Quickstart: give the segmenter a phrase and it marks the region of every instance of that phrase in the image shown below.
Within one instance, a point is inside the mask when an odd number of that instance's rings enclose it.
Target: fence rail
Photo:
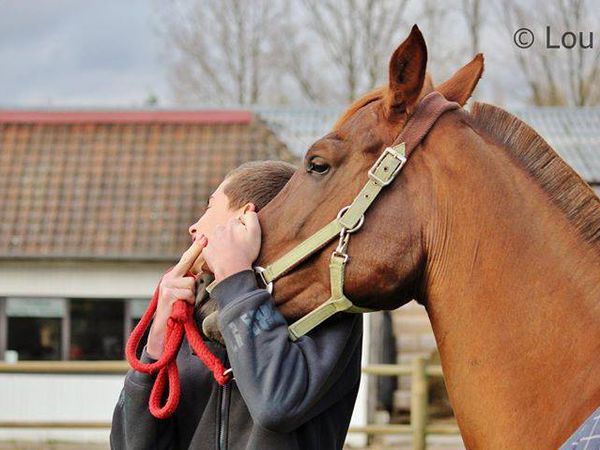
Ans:
[[[20,361],[15,363],[0,362],[0,374],[66,374],[79,375],[83,374],[94,375],[124,375],[130,367],[127,361]],[[4,428],[31,429],[106,429],[111,427],[111,422],[105,421],[25,421],[18,420],[14,421],[0,421],[0,429]]]
[[[366,375],[381,376],[394,376],[411,375],[411,395],[410,424],[368,424],[364,426],[357,426],[349,428],[349,432],[360,432],[372,435],[394,434],[413,435],[413,450],[426,450],[426,435],[460,435],[457,424],[428,424],[428,418],[427,414],[429,378],[444,376],[440,365],[428,365],[426,357],[416,357],[410,365],[381,364],[365,366],[362,370]]]
[[[37,373],[54,374],[125,374],[129,368],[128,361],[19,361],[21,362],[11,363],[0,362],[0,374],[5,373],[22,373],[33,374]]]
[[[410,424],[372,424],[350,427],[349,432],[364,433],[371,435],[392,434],[412,435],[414,450],[426,450],[426,435],[459,435],[459,428],[454,424],[428,424],[427,410],[429,378],[442,376],[442,368],[437,365],[429,365],[424,357],[417,357],[408,365],[379,364],[366,366],[362,369],[363,373],[373,376],[400,376],[407,375],[411,376],[411,401]],[[39,373],[66,374],[125,374],[129,368],[127,361],[22,361],[15,363],[8,363],[0,362],[0,373],[20,373],[35,374]],[[71,428],[75,429],[110,428],[111,422],[51,422],[29,421],[0,421],[0,428]]]

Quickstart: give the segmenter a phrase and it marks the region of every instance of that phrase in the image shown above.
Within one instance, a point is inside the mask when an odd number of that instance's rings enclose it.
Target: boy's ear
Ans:
[[[240,211],[239,216],[240,217],[248,212],[256,212],[256,206],[255,204],[251,202],[248,202],[244,204],[238,211]]]
[[[248,202],[250,203],[246,203],[243,208],[242,214],[246,214],[245,213],[250,211],[252,212],[256,212],[256,206],[254,203]]]

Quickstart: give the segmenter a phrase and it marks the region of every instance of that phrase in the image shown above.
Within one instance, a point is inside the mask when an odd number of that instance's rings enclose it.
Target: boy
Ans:
[[[110,440],[112,449],[242,449],[329,450],[342,449],[357,394],[360,377],[362,334],[362,316],[358,314],[338,314],[296,342],[289,341],[286,320],[276,308],[270,294],[258,286],[251,267],[260,250],[260,226],[256,212],[275,196],[293,174],[293,166],[281,162],[268,161],[248,163],[230,173],[212,195],[206,212],[189,230],[194,242],[178,264],[180,271],[172,270],[163,277],[157,310],[147,343],[142,352],[142,362],[152,362],[160,357],[166,322],[172,303],[178,299],[194,302],[197,296],[205,299],[205,292],[195,293],[196,286],[193,279],[179,275],[167,276],[172,272],[186,273],[188,268],[196,274],[205,261],[218,283],[212,290],[210,303],[216,301],[218,308],[218,323],[225,346],[218,342],[221,335],[204,322],[203,333],[216,339],[207,341],[208,348],[233,372],[234,378],[222,387],[214,380],[212,374],[190,350],[185,338],[177,358],[181,381],[181,399],[175,414],[165,421],[154,418],[148,410],[148,399],[155,377],[129,369],[114,413]],[[204,319],[203,308],[198,308],[196,318],[199,322]],[[209,282],[204,274],[200,281]]]

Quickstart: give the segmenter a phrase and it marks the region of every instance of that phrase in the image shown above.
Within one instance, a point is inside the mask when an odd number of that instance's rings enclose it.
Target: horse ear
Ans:
[[[423,37],[417,25],[414,24],[409,35],[403,43],[396,49],[391,58],[389,66],[389,91],[387,101],[388,112],[391,114],[398,113],[410,112],[418,98],[424,83],[427,60],[427,48]]]
[[[484,69],[484,59],[483,54],[479,53],[473,59],[473,60],[464,66],[445,82],[435,88],[435,90],[443,94],[448,100],[456,102],[463,106],[471,96],[481,77]]]

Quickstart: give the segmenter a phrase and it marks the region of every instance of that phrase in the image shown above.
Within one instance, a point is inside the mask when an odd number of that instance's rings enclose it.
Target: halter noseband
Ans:
[[[330,283],[331,295],[329,299],[314,310],[301,318],[288,327],[290,339],[294,341],[314,328],[337,312],[365,313],[377,310],[355,306],[345,295],[343,290],[345,269],[349,256],[346,252],[350,235],[359,230],[364,222],[364,214],[383,188],[389,185],[397,176],[415,147],[419,145],[438,119],[443,113],[461,107],[457,103],[448,101],[438,92],[434,91],[424,97],[417,107],[393,145],[386,148],[368,172],[368,180],[351,204],[341,209],[336,218],[272,263],[265,267],[255,266],[254,270],[269,292],[273,292],[273,282],[293,269],[307,258],[321,249],[338,236],[339,242],[330,259]],[[217,282],[212,282],[206,289],[210,292]]]

